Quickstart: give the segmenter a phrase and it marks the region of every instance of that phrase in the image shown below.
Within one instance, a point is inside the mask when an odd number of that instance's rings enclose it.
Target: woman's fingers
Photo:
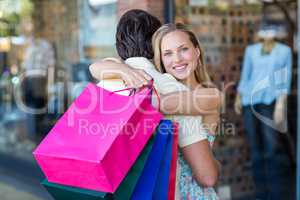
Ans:
[[[143,86],[148,84],[148,82],[152,79],[147,73],[142,70],[135,69],[129,68],[127,68],[122,77],[125,82],[126,86],[129,87],[135,88],[139,88]]]
[[[135,81],[134,79],[135,84],[135,88],[139,88],[145,85],[147,85],[152,78],[145,72],[142,70],[133,70],[133,72],[135,79],[134,77]]]
[[[142,87],[142,86],[147,84],[147,82],[143,76],[136,72],[132,71],[132,72],[127,74],[124,76],[124,80],[127,86],[127,87],[138,88]]]
[[[136,72],[140,74],[146,81],[147,79],[147,82],[153,79],[152,78],[152,77],[147,74],[144,70],[137,70]]]
[[[147,84],[147,81],[142,74],[138,71],[133,71],[135,78],[135,82],[136,80],[137,87],[140,87]]]

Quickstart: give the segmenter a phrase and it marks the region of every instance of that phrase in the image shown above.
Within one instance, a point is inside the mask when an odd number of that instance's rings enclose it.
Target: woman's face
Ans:
[[[166,72],[171,74],[177,79],[183,82],[185,82],[194,77],[194,72],[198,64],[200,53],[199,48],[196,48],[190,40],[188,35],[181,31],[174,31],[167,34],[162,38],[161,45],[161,54],[162,62],[165,68]]]

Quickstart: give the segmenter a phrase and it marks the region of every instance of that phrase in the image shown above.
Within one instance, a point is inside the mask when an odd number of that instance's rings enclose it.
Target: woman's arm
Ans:
[[[175,114],[194,115],[217,114],[220,106],[221,99],[219,90],[212,88],[198,88],[193,91],[175,92],[164,95],[160,95],[160,110],[165,114]],[[105,59],[94,63],[89,67],[90,72],[94,78],[98,80],[111,79],[118,78],[124,80],[128,87],[133,87],[138,88],[148,83],[151,78],[147,73],[142,70],[134,69],[123,63]]]
[[[100,81],[100,80],[109,79],[122,78],[122,74],[127,66],[123,63],[121,61],[117,62],[117,59],[113,61],[109,59],[104,59],[94,63],[89,66],[89,70],[92,76],[96,79]]]
[[[122,79],[128,87],[133,87],[138,88],[144,86],[142,85],[146,85],[151,78],[149,75],[142,70],[134,69],[131,68],[127,65],[123,63],[119,62],[113,61],[110,59],[106,59],[99,61],[92,64],[89,67],[90,72],[94,78],[100,81],[100,80],[109,79]]]
[[[219,175],[221,166],[219,162],[215,159],[213,154],[209,146],[209,144],[207,140],[204,140],[197,142],[182,148],[183,155],[191,169],[193,173],[193,175],[198,184],[203,186],[206,187],[213,187],[217,182]]]
[[[203,118],[202,124],[205,129],[209,131],[209,135],[210,134],[214,135],[217,134],[218,127],[220,123],[220,114],[218,113],[216,114],[212,114],[204,115]]]
[[[175,92],[160,96],[161,104],[161,110],[164,114],[168,114],[172,115],[176,114],[193,115],[197,115],[218,114],[221,103],[221,93],[218,89],[214,88],[198,88],[193,91],[189,91]]]

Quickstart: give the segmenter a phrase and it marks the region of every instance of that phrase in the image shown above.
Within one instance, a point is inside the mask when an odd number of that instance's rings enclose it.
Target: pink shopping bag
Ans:
[[[36,160],[49,181],[50,182],[72,186],[104,192],[114,192],[117,188],[133,164],[157,126],[162,116],[156,109],[151,106],[150,98],[151,94],[151,88],[145,87],[135,94],[130,96],[124,96],[106,90],[90,83],[79,96],[71,105],[36,149],[33,153]]]

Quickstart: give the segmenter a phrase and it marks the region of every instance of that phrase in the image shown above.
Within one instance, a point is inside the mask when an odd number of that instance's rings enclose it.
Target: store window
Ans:
[[[11,1],[5,0],[0,2],[0,76],[0,110],[1,114],[0,119],[0,149],[1,153],[13,153],[14,155],[23,154],[24,151],[29,152],[33,149],[35,145],[33,141],[29,139],[31,135],[24,131],[27,123],[26,114],[16,107],[16,99],[14,95],[14,88],[20,81],[19,75],[24,71],[24,66],[27,66],[26,62],[30,65],[31,60],[29,55],[31,50],[26,51],[28,44],[27,36],[32,31],[33,25],[30,17],[33,11],[33,7],[32,2],[28,0],[18,1]],[[27,158],[30,157],[27,152]]]
[[[214,150],[217,158],[222,164],[222,172],[216,190],[222,199],[254,199],[254,190],[255,186],[251,172],[251,164],[249,148],[242,117],[234,113],[234,105],[237,94],[236,87],[240,79],[240,74],[244,58],[245,48],[249,45],[259,41],[256,34],[261,25],[267,22],[272,24],[280,29],[285,26],[285,36],[280,36],[279,31],[276,40],[287,45],[293,49],[293,39],[296,32],[295,27],[297,9],[296,8],[296,1],[286,4],[276,0],[277,4],[272,1],[242,0],[176,0],[176,9],[175,22],[186,24],[197,36],[201,44],[205,51],[206,63],[214,82],[225,94],[225,100],[222,112],[221,128],[215,144]],[[289,150],[289,154],[293,154],[294,148],[293,144],[295,139],[291,139],[296,132],[294,127],[295,122],[290,124],[291,131],[287,132],[287,136],[284,141],[289,145],[284,146]],[[297,95],[291,95],[291,103],[295,101]],[[296,113],[288,120],[295,121]],[[294,161],[286,161],[287,166]],[[293,112],[292,106],[289,112]],[[293,62],[296,63],[295,56]],[[290,187],[293,188],[292,181]]]
[[[91,0],[87,1],[81,1],[80,5],[80,16],[79,20],[80,24],[80,41],[83,51],[84,57],[90,59],[104,58],[104,57],[116,55],[116,52],[114,47],[115,41],[115,35],[117,20],[117,5],[116,0],[96,1],[98,0]]]
[[[88,81],[93,81],[88,71],[89,64],[97,59],[116,55],[114,38],[117,20],[117,0],[55,0],[51,1],[29,0],[0,0],[0,127],[0,153],[3,153],[32,161],[32,151],[41,140],[45,137],[56,121],[64,112],[73,99],[77,96]]]

